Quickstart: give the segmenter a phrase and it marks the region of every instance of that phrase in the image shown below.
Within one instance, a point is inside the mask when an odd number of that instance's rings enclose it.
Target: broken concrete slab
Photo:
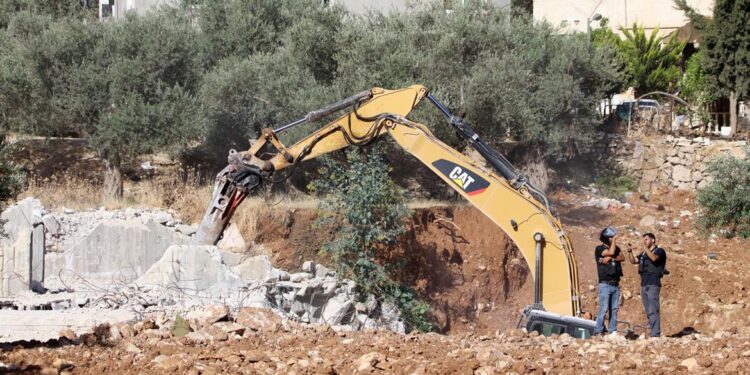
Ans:
[[[63,285],[85,290],[94,286],[102,288],[116,284],[125,284],[133,281],[144,274],[150,267],[162,257],[169,246],[189,242],[187,237],[153,221],[144,222],[137,220],[118,221],[106,220],[99,223],[90,234],[62,253],[48,253],[45,258],[46,268],[45,276],[47,287]]]
[[[226,251],[241,253],[245,252],[247,248],[247,245],[238,228],[236,225],[230,223],[227,227],[222,234],[222,237],[216,245],[219,248]]]
[[[34,225],[31,238],[30,259],[30,273],[29,288],[34,291],[42,294],[45,290],[43,285],[44,281],[44,271],[45,261],[44,257],[45,251],[46,228],[42,223]]]
[[[241,277],[245,282],[256,281],[261,281],[271,277],[278,276],[280,271],[272,267],[268,257],[264,255],[251,257],[244,260],[239,264],[233,267],[231,270]]]
[[[34,225],[42,222],[42,218],[44,211],[42,204],[39,200],[32,198],[27,198],[9,207],[0,214],[0,219],[5,221],[3,228],[7,236],[0,236],[0,245],[4,245],[8,246],[13,245],[16,241],[20,232],[25,229],[31,231]]]
[[[329,269],[321,264],[316,264],[315,267],[315,277],[318,278],[324,278],[330,274],[331,272]]]
[[[179,290],[189,295],[205,295],[217,298],[230,295],[232,290],[244,285],[242,279],[236,274],[223,262],[219,249],[214,246],[192,245],[175,245],[168,248],[160,259],[135,282],[138,285],[160,287]]]
[[[60,223],[55,216],[51,214],[48,214],[42,217],[42,222],[45,227],[47,232],[50,236],[57,237],[61,235],[61,227]]]
[[[135,314],[125,310],[113,310],[109,311],[95,310],[87,310],[56,311],[40,311],[0,310],[0,342],[12,342],[37,340],[43,342],[54,339],[59,339],[61,331],[69,329],[79,335],[88,332],[93,327],[104,323],[115,324],[135,320]]]
[[[8,297],[29,290],[29,282],[31,274],[31,257],[32,235],[31,228],[23,228],[14,233],[15,239],[14,244],[0,246],[3,256],[0,271],[2,278],[2,284],[0,290],[0,296]]]
[[[353,306],[350,298],[344,294],[340,294],[329,300],[322,312],[322,318],[324,322],[330,325],[338,325],[347,320],[350,320],[354,312]]]

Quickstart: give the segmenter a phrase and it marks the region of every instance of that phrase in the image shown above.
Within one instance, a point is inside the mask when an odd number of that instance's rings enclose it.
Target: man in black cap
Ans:
[[[661,278],[666,272],[665,265],[666,267],[667,256],[664,250],[656,245],[656,239],[654,234],[650,233],[643,234],[643,244],[645,248],[636,258],[633,254],[632,249],[628,247],[628,257],[630,262],[634,264],[638,264],[638,270],[641,277],[641,297],[648,320],[648,325],[651,337],[659,337],[661,333],[660,328],[660,298]]]
[[[605,329],[604,325],[605,315],[609,310],[609,323],[607,328],[609,333],[613,333],[617,331],[617,314],[619,307],[620,289],[619,284],[622,273],[621,263],[625,258],[620,249],[616,244],[616,231],[610,227],[603,229],[600,235],[600,240],[602,244],[596,247],[595,252],[595,256],[599,281],[598,287],[599,301],[599,309],[596,320],[596,326],[593,334],[603,334]]]

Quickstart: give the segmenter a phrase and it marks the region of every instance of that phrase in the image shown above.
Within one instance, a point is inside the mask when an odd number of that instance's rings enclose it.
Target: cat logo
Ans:
[[[467,168],[461,166],[447,160],[439,159],[431,164],[446,176],[454,183],[470,196],[482,193],[489,187],[489,182]]]

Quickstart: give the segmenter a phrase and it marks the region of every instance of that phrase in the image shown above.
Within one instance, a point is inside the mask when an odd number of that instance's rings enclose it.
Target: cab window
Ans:
[[[590,329],[582,327],[573,327],[572,331],[570,333],[572,337],[583,339],[587,339],[590,338],[592,333]]]
[[[549,322],[537,321],[532,323],[530,331],[537,331],[541,335],[545,336],[549,336],[553,334],[559,335],[566,332],[566,326],[551,323]]]

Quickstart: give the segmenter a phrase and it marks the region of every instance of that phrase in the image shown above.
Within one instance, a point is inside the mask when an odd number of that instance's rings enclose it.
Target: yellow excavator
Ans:
[[[196,234],[196,243],[210,245],[217,243],[234,212],[243,200],[263,183],[281,181],[290,175],[301,162],[353,145],[365,145],[386,134],[390,135],[403,149],[414,156],[487,216],[505,232],[520,250],[529,266],[534,282],[534,302],[525,309],[521,319],[525,319],[527,329],[546,335],[567,333],[574,337],[585,338],[592,336],[594,321],[581,318],[582,314],[577,269],[570,241],[552,210],[544,192],[534,187],[504,156],[487,145],[462,118],[453,114],[421,85],[414,85],[403,89],[393,90],[374,88],[309,113],[300,119],[275,129],[263,129],[259,138],[247,151],[230,150],[227,167],[217,175],[212,198]],[[476,162],[437,139],[425,125],[411,121],[406,116],[424,99],[433,104],[459,133],[486,161],[486,165]],[[280,132],[305,123],[314,122],[344,110],[348,111],[288,148],[276,137]]]

